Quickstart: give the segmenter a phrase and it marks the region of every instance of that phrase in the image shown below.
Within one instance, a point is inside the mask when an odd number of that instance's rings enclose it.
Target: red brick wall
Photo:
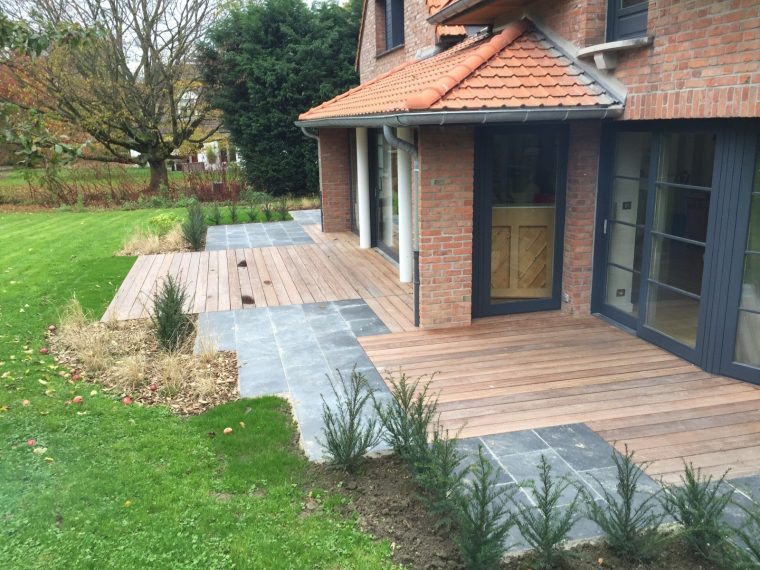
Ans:
[[[562,311],[574,314],[589,314],[592,276],[595,205],[597,192],[600,122],[572,122],[570,128],[567,175],[565,228],[562,289],[563,295]]]
[[[323,232],[330,232],[351,231],[350,199],[350,178],[349,137],[346,129],[320,129],[319,152],[320,183],[323,218]]]
[[[657,119],[751,117],[760,117],[760,2],[754,0],[649,0],[647,34],[655,39],[651,47],[619,52],[617,68],[611,74],[628,89],[624,119]],[[606,0],[543,0],[531,10],[553,30],[581,48],[601,42],[606,14]]]
[[[472,276],[472,242],[474,163],[474,133],[471,127],[425,127],[420,129],[419,138],[420,178],[419,200],[420,236],[419,240],[420,258],[420,325],[425,328],[465,325],[471,322]]]
[[[540,0],[528,9],[528,16],[536,16],[557,33],[569,41],[580,47],[603,43],[606,29],[606,12],[607,0]]]
[[[406,61],[413,59],[419,50],[435,46],[435,26],[427,23],[428,11],[424,0],[404,0],[404,46],[385,54],[381,53],[384,48],[384,41],[382,31],[376,24],[376,0],[365,0],[368,2],[362,35],[360,39],[359,68],[361,82],[367,81],[380,74],[384,73]]]

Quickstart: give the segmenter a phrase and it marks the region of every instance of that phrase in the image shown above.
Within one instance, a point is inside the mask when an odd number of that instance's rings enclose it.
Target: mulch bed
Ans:
[[[312,466],[311,488],[342,494],[352,500],[343,507],[344,514],[356,516],[361,529],[378,538],[386,540],[391,544],[394,562],[419,570],[459,570],[463,568],[453,533],[445,529],[437,528],[435,519],[428,514],[420,498],[420,490],[410,477],[404,463],[395,455],[366,459],[356,476],[322,465]],[[686,551],[682,542],[675,539],[657,560],[644,564],[633,564],[619,559],[602,544],[585,544],[571,548],[571,555],[564,569],[569,570],[609,569],[616,570],[720,570],[718,566],[693,557]],[[528,556],[524,555],[501,563],[501,570],[531,570],[535,567]]]
[[[215,406],[239,399],[238,380],[238,366],[235,352],[221,351],[203,355],[194,355],[192,338],[175,352],[173,363],[182,382],[178,389],[169,390],[165,384],[165,376],[160,370],[159,361],[164,354],[159,348],[148,319],[106,323],[88,323],[83,333],[99,340],[108,346],[107,364],[103,370],[94,371],[88,370],[87,361],[76,349],[65,342],[66,335],[49,333],[50,348],[58,364],[69,370],[64,373],[73,382],[78,376],[83,381],[99,385],[112,392],[129,397],[136,403],[153,406],[166,405],[176,414],[184,416],[200,414]],[[141,381],[126,389],[121,371],[127,357],[143,356],[144,370]]]

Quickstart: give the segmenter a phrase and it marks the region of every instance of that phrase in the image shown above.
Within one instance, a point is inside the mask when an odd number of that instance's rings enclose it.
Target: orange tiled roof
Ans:
[[[300,121],[422,111],[461,111],[533,108],[606,107],[620,103],[597,82],[565,56],[542,34],[526,21],[522,20],[507,27],[500,33],[489,38],[473,37],[429,59],[411,61],[305,112],[299,117]]]

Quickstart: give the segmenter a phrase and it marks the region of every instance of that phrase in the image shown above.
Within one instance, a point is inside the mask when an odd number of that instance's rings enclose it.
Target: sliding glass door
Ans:
[[[385,139],[381,131],[374,131],[374,147],[372,183],[374,191],[372,216],[373,222],[373,244],[394,259],[398,261],[399,249],[399,231],[397,149],[391,147]]]
[[[714,122],[686,123],[672,122],[610,128],[602,158],[592,309],[636,331],[638,335],[712,371],[760,379],[760,180],[757,135],[750,129]]]

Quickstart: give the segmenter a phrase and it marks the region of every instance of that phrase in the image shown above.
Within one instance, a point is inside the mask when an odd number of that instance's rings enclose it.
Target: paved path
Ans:
[[[357,337],[387,333],[388,329],[362,299],[200,314],[199,319],[199,338],[210,338],[220,349],[237,351],[241,397],[254,397],[266,395],[286,395],[290,400],[300,428],[302,446],[310,460],[323,460],[323,452],[317,440],[322,437],[322,397],[331,406],[336,402],[327,375],[337,380],[339,373],[348,380],[354,368],[366,376],[373,388],[384,398],[388,393],[385,384],[359,344]]]

